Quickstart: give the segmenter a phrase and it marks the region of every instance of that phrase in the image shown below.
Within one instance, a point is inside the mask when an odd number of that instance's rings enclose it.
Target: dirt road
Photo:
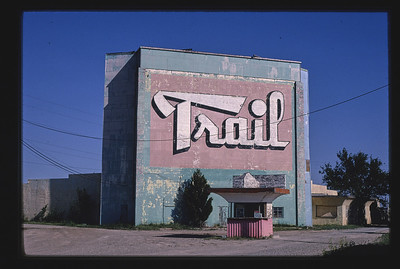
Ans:
[[[226,234],[226,229],[208,230],[164,230],[154,231],[120,230],[101,229],[29,224],[23,224],[24,247],[26,255],[43,256],[53,255],[60,256],[194,256],[296,256],[310,255],[314,256],[322,254],[323,250],[329,250],[330,246],[338,245],[340,241],[353,241],[357,244],[372,242],[385,233],[389,232],[389,228],[372,227],[343,230],[326,230],[322,231],[312,230],[296,230],[275,232],[273,238],[265,239],[257,239],[225,240],[221,238]]]

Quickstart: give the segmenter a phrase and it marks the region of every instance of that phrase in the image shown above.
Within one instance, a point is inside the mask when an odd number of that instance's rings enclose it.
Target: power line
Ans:
[[[62,154],[69,156],[70,156],[83,159],[93,160],[101,162],[101,159],[91,158],[93,157],[87,157],[79,155],[67,153],[66,152],[58,151],[48,149],[45,151],[50,152]]]
[[[338,102],[334,104],[323,107],[294,117],[287,118],[282,120],[283,121],[291,120],[298,117],[302,117],[308,115],[323,111],[337,106],[354,100],[362,97],[382,89],[387,87],[391,84],[387,84],[364,93],[348,99]],[[110,139],[85,135],[62,130],[46,126],[42,124],[36,123],[23,119],[23,121],[35,126],[49,130],[70,135],[87,138],[91,139],[102,140],[109,140],[122,141],[119,139]],[[148,142],[153,141],[158,142],[169,141],[186,140],[191,138],[181,138],[177,139],[137,139],[138,142]],[[255,127],[257,128],[266,126],[265,124]],[[247,127],[241,130],[248,130],[249,128]],[[219,135],[218,133],[213,136]]]
[[[71,110],[78,111],[78,112],[93,116],[97,118],[101,117],[101,115],[99,115],[92,113],[81,110],[80,109],[68,106],[59,103],[53,102],[39,98],[35,96],[32,96],[28,94],[24,93],[23,96],[38,100],[42,102],[48,103],[54,105],[55,105]]]
[[[38,150],[23,140],[21,140],[22,144],[28,149],[36,155],[41,158],[48,162],[52,165],[61,169],[71,174],[73,174],[85,179],[91,180],[95,179],[89,176],[82,173],[78,171],[51,158]]]
[[[34,139],[26,138],[25,136],[24,140],[26,141],[26,140],[45,145],[52,147],[66,149],[72,151],[81,152],[87,154],[95,155],[97,156],[101,156],[101,153],[91,152],[78,149],[64,146],[52,144],[50,143],[46,143],[42,141],[39,141]]]
[[[65,131],[58,129],[46,126],[42,124],[36,123],[23,119],[23,121],[35,126],[49,130],[70,135],[87,138],[98,140],[102,140],[104,138],[100,137],[97,137],[80,134],[67,131]]]
[[[26,161],[22,161],[22,163],[26,164],[43,165],[49,166],[53,166],[53,164],[47,163],[38,162]],[[78,167],[71,166],[71,168],[81,169],[94,171],[97,170],[98,170],[98,168],[94,169],[95,168]],[[96,172],[99,173],[101,172]]]
[[[84,179],[93,180],[95,178],[91,178],[88,174],[85,174],[74,169],[57,161],[56,161],[45,154],[41,152],[32,146],[28,143],[21,139],[22,144],[28,149],[36,155],[41,158],[50,163],[50,164],[70,173],[80,177]],[[127,184],[123,184],[115,182],[111,182],[107,181],[108,182],[103,181],[102,184],[107,184],[112,185],[110,184],[117,185],[121,185],[125,186]]]
[[[62,117],[69,118],[73,120],[76,120],[92,124],[100,126],[102,126],[103,125],[98,122],[91,121],[80,118],[67,115],[57,112],[41,108],[42,107],[37,107],[30,104],[27,104],[23,103],[23,106],[28,107],[30,107],[39,110],[43,111],[52,115],[58,115]]]
[[[63,170],[73,174],[80,174],[80,172],[69,167],[58,162],[53,159],[42,153],[26,142],[22,140],[22,144],[28,149],[36,155],[50,163],[54,166],[55,166]]]
[[[345,100],[328,106],[318,109],[312,111],[308,113],[301,115],[299,116],[303,116],[315,113],[332,108],[333,107],[346,103],[359,98],[377,91],[387,87],[391,85],[389,84],[382,86],[364,93],[359,95]]]
[[[51,158],[45,154],[41,152],[26,142],[21,140],[22,143],[26,148],[39,157],[52,165],[70,173],[75,174],[83,178],[88,179],[93,179],[84,175],[80,172]],[[304,116],[308,115],[329,109],[362,97],[377,91],[386,88],[391,84],[387,84],[356,96],[336,103],[331,105],[327,106],[299,115],[295,117],[284,119],[282,121],[290,120],[295,118]],[[45,129],[65,134],[91,139],[99,140],[103,140],[103,137],[98,137],[86,135],[62,130],[55,128],[50,127],[42,124],[36,123],[23,119],[23,121],[32,125]],[[173,141],[178,139],[162,139],[158,140],[144,139],[139,139],[136,141]],[[103,182],[108,184],[112,184],[125,185],[120,183],[112,182],[114,183],[107,182]],[[117,139],[106,139],[109,140],[119,140]],[[242,130],[248,130],[248,128]]]
[[[90,157],[74,154],[69,153],[61,151],[54,150],[48,149],[46,149],[46,152],[51,152],[67,155],[78,158],[87,159],[95,160],[96,161],[100,161],[101,163],[101,159]],[[49,144],[38,142],[42,144],[48,145]],[[28,140],[32,140],[30,139],[26,139],[25,137],[25,141]],[[99,156],[99,154],[96,155]],[[68,147],[63,147],[66,148]],[[80,151],[83,152],[85,151]]]

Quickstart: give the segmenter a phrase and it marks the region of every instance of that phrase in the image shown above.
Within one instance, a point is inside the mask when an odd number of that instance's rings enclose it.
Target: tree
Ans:
[[[382,162],[377,158],[373,158],[362,152],[355,154],[348,153],[344,147],[337,155],[339,162],[337,160],[334,169],[329,162],[320,168],[319,174],[323,174],[323,182],[326,183],[328,188],[338,190],[338,194],[342,196],[354,196],[355,198],[351,205],[351,210],[354,217],[353,223],[358,224],[365,224],[364,203],[371,199],[377,199],[384,204],[386,203],[385,196],[389,194],[389,174],[381,169]]]
[[[177,196],[175,199],[175,208],[172,213],[174,221],[182,224],[197,227],[202,227],[212,211],[212,197],[208,198],[209,194],[210,186],[207,181],[203,174],[198,169],[194,171],[190,181],[188,180],[182,183],[178,190]]]
[[[95,218],[94,214],[96,213],[96,204],[95,202],[87,192],[85,188],[83,190],[77,189],[77,200],[71,205],[69,213],[68,218],[74,222],[77,223],[95,224]]]
[[[175,206],[173,210],[172,211],[172,217],[175,223],[186,224],[189,222],[187,214],[185,214],[186,209],[185,204],[185,200],[184,202],[183,195],[185,190],[190,184],[191,186],[191,180],[184,180],[180,185],[178,189],[176,197],[174,200]]]

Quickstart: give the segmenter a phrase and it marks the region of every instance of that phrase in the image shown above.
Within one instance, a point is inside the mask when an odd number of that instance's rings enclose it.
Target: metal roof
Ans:
[[[239,203],[270,203],[278,197],[282,195],[288,194],[291,192],[287,189],[277,188],[211,188],[210,191],[219,195],[223,197],[226,201],[230,202]]]

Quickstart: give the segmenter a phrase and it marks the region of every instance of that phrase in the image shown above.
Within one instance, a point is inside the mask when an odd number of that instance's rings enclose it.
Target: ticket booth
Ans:
[[[273,233],[272,210],[272,203],[277,197],[290,193],[289,189],[277,188],[253,188],[245,187],[243,188],[211,188],[210,191],[219,195],[229,202],[229,213],[227,221],[227,237],[251,237],[258,238],[271,236]]]

